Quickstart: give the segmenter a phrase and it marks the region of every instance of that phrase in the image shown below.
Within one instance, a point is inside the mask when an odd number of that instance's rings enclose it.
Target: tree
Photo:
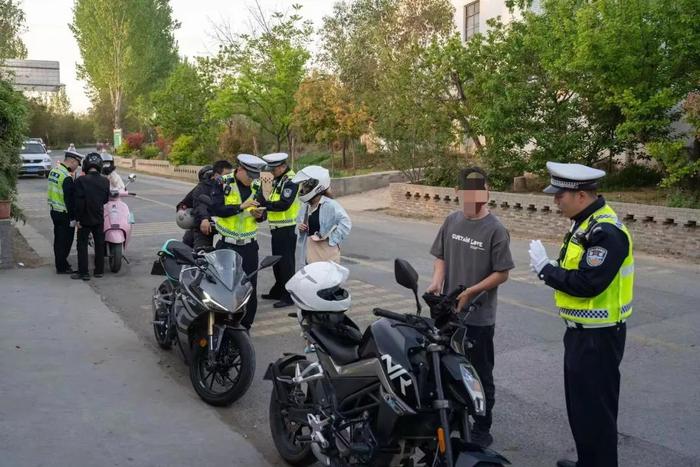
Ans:
[[[20,36],[24,29],[25,19],[25,15],[18,2],[14,0],[0,0],[0,62],[9,58],[25,58],[27,53],[25,45]]]
[[[75,0],[73,22],[70,26],[78,44],[83,62],[78,68],[79,76],[87,80],[91,93],[93,104],[108,96],[111,107],[114,128],[121,127],[125,103],[147,94],[158,86],[177,62],[176,46],[173,33],[179,25],[172,17],[172,10],[167,0],[122,0],[117,2],[109,0]]]
[[[155,113],[153,123],[161,129],[162,135],[169,139],[174,139],[183,134],[193,135],[198,133],[201,127],[207,121],[207,103],[212,98],[211,84],[205,81],[205,77],[199,72],[196,67],[185,60],[176,66],[172,73],[168,78],[161,89],[154,91],[151,97]]]
[[[299,15],[300,5],[292,5],[292,14],[274,13],[268,22],[261,13],[257,17],[258,29],[252,33],[225,37],[215,63],[221,84],[210,107],[213,116],[223,122],[236,115],[244,115],[259,125],[262,130],[274,138],[277,150],[281,149],[282,140],[291,148],[291,129],[292,115],[296,104],[294,95],[304,77],[305,67],[310,55],[306,47],[311,33],[311,25]]]
[[[351,140],[356,139],[368,130],[369,118],[366,107],[363,103],[357,102],[347,88],[334,76],[315,71],[300,84],[295,96],[297,104],[294,110],[293,124],[304,134],[312,137],[315,141],[330,144],[336,142],[341,143],[343,167],[346,167],[346,151]]]
[[[420,169],[449,151],[454,139],[452,124],[443,107],[443,100],[447,92],[446,83],[429,61],[430,47],[434,42],[447,39],[452,32],[453,9],[450,2],[445,0],[359,0],[354,2],[336,4],[333,15],[325,18],[322,32],[323,40],[323,61],[339,78],[356,99],[366,105],[374,134],[396,168],[403,170],[413,181],[421,177]]]
[[[7,81],[0,79],[0,200],[11,200],[12,215],[16,220],[23,219],[22,212],[17,203],[17,193],[16,184],[20,163],[18,155],[25,135],[26,125],[26,101],[22,94],[13,90],[12,85]]]

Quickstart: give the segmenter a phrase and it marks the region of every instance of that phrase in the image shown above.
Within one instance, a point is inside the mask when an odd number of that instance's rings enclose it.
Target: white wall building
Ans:
[[[477,33],[485,33],[487,30],[487,20],[500,16],[504,22],[509,22],[516,19],[520,16],[518,12],[511,13],[507,8],[505,0],[450,0],[455,9],[454,23],[463,40],[468,39]],[[530,8],[536,12],[540,11],[540,0],[533,0]]]

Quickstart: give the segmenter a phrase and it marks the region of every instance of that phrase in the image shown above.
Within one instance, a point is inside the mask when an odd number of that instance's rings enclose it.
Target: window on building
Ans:
[[[479,32],[479,13],[480,9],[479,6],[480,1],[475,1],[470,3],[465,6],[465,41],[469,39]]]

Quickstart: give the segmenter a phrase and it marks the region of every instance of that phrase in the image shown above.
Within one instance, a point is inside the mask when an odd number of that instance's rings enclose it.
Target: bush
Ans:
[[[601,189],[612,191],[632,188],[649,187],[656,186],[662,181],[662,174],[657,169],[637,164],[629,164],[621,169],[607,174],[603,179],[599,185]]]
[[[186,135],[181,135],[173,143],[169,156],[170,162],[174,165],[183,165],[200,163],[200,161],[205,160],[204,153],[194,136]]]
[[[700,192],[696,192],[678,189],[670,192],[667,198],[667,204],[669,207],[688,208],[700,209]]]
[[[152,159],[158,157],[160,153],[160,149],[157,146],[153,145],[147,145],[142,148],[141,152],[141,156],[146,159]]]
[[[466,166],[465,162],[462,156],[455,154],[445,154],[430,160],[425,169],[424,174],[424,181],[426,185],[435,186],[440,186],[453,188],[458,185],[458,174],[460,169]]]
[[[130,148],[126,142],[122,142],[116,149],[116,154],[121,157],[131,157],[133,151]]]
[[[131,150],[135,151],[141,149],[145,140],[145,135],[140,132],[135,132],[127,134],[125,140],[127,145]]]
[[[170,152],[171,144],[172,146],[172,141],[169,140],[161,136],[158,136],[155,143],[156,146],[160,151],[161,152],[166,155]]]
[[[24,217],[20,208],[17,203],[16,181],[20,163],[19,153],[25,133],[27,121],[27,110],[26,101],[22,94],[14,90],[9,82],[0,79],[0,199],[11,201],[12,216],[17,220],[23,220]]]

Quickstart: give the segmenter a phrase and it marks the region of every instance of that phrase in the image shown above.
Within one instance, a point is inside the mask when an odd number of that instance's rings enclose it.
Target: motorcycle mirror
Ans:
[[[261,270],[272,266],[281,260],[282,257],[278,255],[265,256],[259,265],[261,266],[251,273],[245,276],[242,281],[242,285],[248,283],[252,277],[253,277]]]
[[[417,309],[417,313],[419,316],[422,308],[418,296],[418,274],[408,261],[397,258],[394,265],[395,278],[396,282],[404,287],[412,290],[416,301]]]
[[[130,175],[129,173],[128,180],[132,182],[136,179],[136,174],[132,173]]]
[[[280,261],[282,257],[278,255],[270,255],[272,256],[268,256],[264,257],[260,264],[260,269],[268,268],[268,267],[272,266]]]

